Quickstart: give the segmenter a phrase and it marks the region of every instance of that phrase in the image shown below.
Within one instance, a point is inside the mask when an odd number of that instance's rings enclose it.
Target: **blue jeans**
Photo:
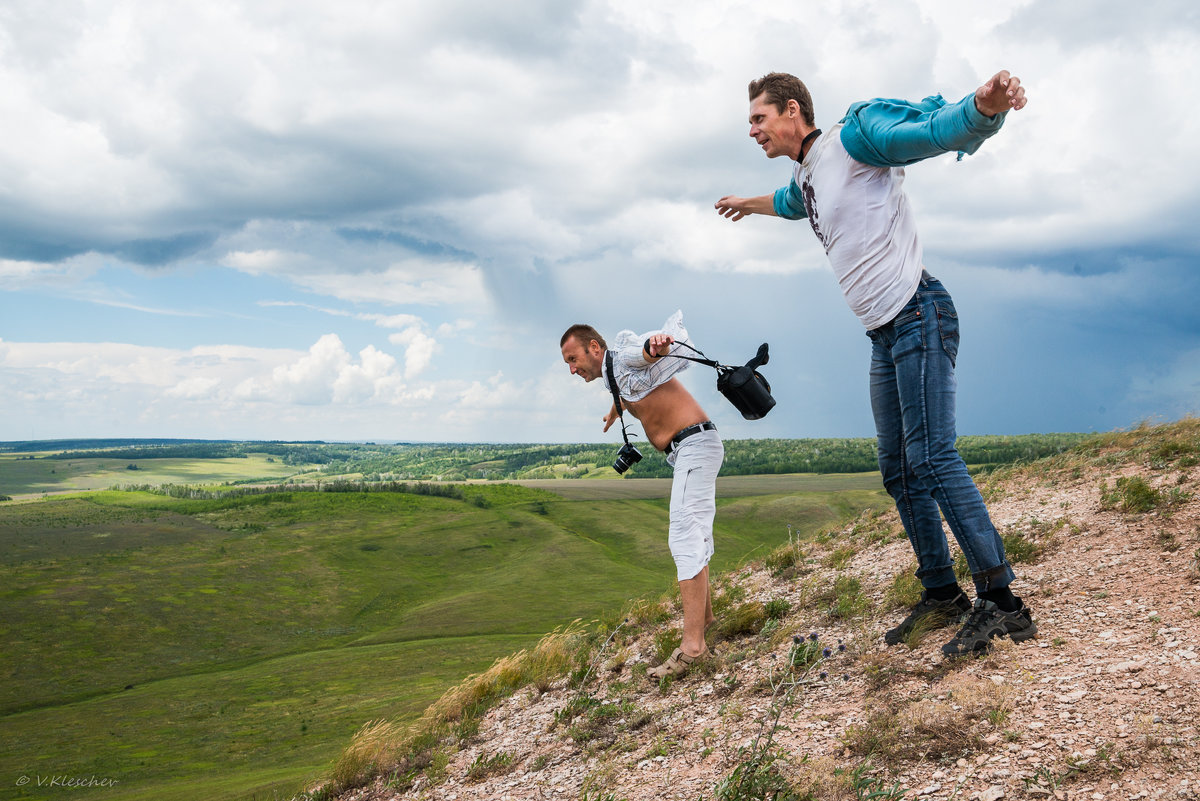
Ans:
[[[925,273],[914,296],[892,321],[867,333],[873,343],[870,377],[871,399],[878,440],[878,460],[885,488],[893,498],[918,561],[917,575],[925,589],[956,583],[946,535],[943,531],[939,508],[965,555],[978,592],[1006,587],[1015,577],[1006,560],[1003,543],[989,517],[987,508],[956,447],[955,407],[956,380],[954,371],[959,341],[958,319],[952,299],[941,283]]]

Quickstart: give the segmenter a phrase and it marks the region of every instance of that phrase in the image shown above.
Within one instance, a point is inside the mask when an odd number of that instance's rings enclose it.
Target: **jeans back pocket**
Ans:
[[[951,301],[947,300],[943,301],[938,300],[934,305],[936,311],[938,327],[942,348],[950,360],[952,366],[956,366],[956,361],[960,338],[959,331],[959,322],[955,307]]]

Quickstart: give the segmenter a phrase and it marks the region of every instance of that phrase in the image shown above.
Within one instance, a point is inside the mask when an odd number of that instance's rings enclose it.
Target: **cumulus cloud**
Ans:
[[[304,405],[355,404],[370,401],[393,402],[402,395],[403,383],[393,369],[397,363],[394,357],[369,345],[358,353],[357,362],[347,350],[337,334],[325,334],[300,357],[274,367],[269,374],[251,377],[239,383],[231,392],[238,400],[280,402]]]
[[[406,386],[393,356],[369,344],[355,355],[348,352],[338,334],[325,334],[305,352],[276,349],[223,346],[207,346],[181,350],[114,343],[14,343],[0,340],[0,370],[32,372],[58,381],[64,387],[87,381],[113,386],[106,396],[116,391],[115,386],[138,386],[165,398],[188,400],[214,399],[223,402],[262,402],[310,405],[350,405],[368,402],[396,403],[403,400]],[[47,389],[42,398],[49,403],[62,396],[62,388]],[[55,382],[42,382],[47,388]]]

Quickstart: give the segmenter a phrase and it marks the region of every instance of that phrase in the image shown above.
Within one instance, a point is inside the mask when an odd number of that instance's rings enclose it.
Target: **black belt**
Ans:
[[[681,442],[692,435],[711,430],[716,430],[716,425],[710,421],[707,421],[684,428],[679,431],[671,440],[664,452],[669,455]]]

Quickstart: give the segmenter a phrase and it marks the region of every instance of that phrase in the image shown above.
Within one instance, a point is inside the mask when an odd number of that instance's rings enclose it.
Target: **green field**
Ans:
[[[265,454],[254,453],[242,458],[196,459],[178,458],[128,459],[102,458],[77,458],[67,459],[27,458],[32,455],[44,458],[44,454],[0,454],[0,494],[16,497],[56,492],[105,489],[120,485],[139,484],[216,484],[254,479],[280,479],[299,473],[301,468],[284,464]],[[132,463],[137,469],[128,469]]]
[[[471,486],[464,499],[389,492],[287,492],[212,500],[181,500],[144,492],[101,492],[0,505],[0,635],[0,798],[60,798],[64,788],[37,787],[36,777],[64,776],[116,780],[115,786],[86,789],[89,799],[287,798],[325,771],[362,723],[375,719],[410,720],[449,686],[561,624],[615,612],[631,597],[659,594],[673,587],[674,567],[666,548],[667,502],[661,481],[554,481],[563,494],[512,485]],[[787,524],[805,532],[833,525],[867,506],[887,505],[875,475],[722,479],[713,570],[718,573],[787,539]]]

